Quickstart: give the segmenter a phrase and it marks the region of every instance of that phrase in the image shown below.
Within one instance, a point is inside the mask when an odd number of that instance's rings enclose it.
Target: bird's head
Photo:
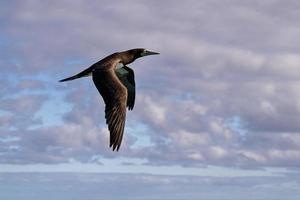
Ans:
[[[160,55],[158,54],[160,53],[151,51],[144,49],[137,49],[138,55],[140,57],[142,57],[152,55]]]
[[[138,48],[134,49],[128,50],[128,52],[132,57],[133,58],[132,62],[136,59],[142,57],[152,55],[157,55],[160,53],[156,52],[150,51],[143,48]]]

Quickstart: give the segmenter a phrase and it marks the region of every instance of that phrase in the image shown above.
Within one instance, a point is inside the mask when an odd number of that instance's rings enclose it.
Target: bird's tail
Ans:
[[[61,82],[68,81],[76,79],[83,77],[90,76],[92,75],[93,66],[90,67],[79,73],[73,76],[60,80],[58,81]]]

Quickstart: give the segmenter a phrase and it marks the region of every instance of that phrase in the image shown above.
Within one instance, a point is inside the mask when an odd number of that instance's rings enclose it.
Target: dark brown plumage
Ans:
[[[148,51],[139,47],[138,49],[132,49],[127,51],[114,53],[108,56],[96,63],[91,66],[85,70],[71,77],[59,81],[62,82],[72,80],[83,77],[92,75],[94,83],[99,92],[103,98],[105,105],[105,113],[106,123],[108,127],[110,134],[110,146],[114,150],[119,150],[122,141],[125,123],[126,115],[126,106],[129,110],[133,110],[135,99],[135,88],[134,71],[126,65],[131,63],[138,58],[149,55],[154,55],[159,53]],[[122,65],[120,69],[118,65]]]

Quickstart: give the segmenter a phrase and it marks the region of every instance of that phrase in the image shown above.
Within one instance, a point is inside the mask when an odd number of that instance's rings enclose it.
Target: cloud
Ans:
[[[19,129],[23,129],[30,126],[41,123],[39,119],[35,117],[35,113],[40,109],[47,97],[46,95],[21,95],[14,98],[1,98],[0,107],[0,111],[4,111],[4,113],[6,113],[1,116],[1,125],[6,126],[9,124],[9,128]]]
[[[85,163],[97,163],[100,161],[96,157],[112,158],[118,156],[126,155],[129,146],[131,145],[130,136],[124,139],[122,149],[124,150],[118,155],[111,151],[108,145],[109,139],[109,134],[106,128],[103,128],[92,125],[89,119],[83,119],[80,124],[66,123],[62,126],[44,127],[19,131],[12,131],[4,132],[3,136],[3,140],[1,143],[1,152],[0,163],[24,164],[43,163],[50,164],[65,163],[73,160]],[[10,137],[5,140],[5,136],[9,136]],[[17,138],[15,139],[9,139],[11,138]]]
[[[124,198],[124,196],[129,199],[140,199],[146,196],[150,199],[198,199],[200,196],[206,199],[219,199],[221,195],[223,198],[238,199],[262,198],[267,200],[279,198],[284,198],[290,200],[295,200],[299,193],[299,183],[293,178],[288,180],[285,176],[265,177],[220,177],[174,176],[166,176],[143,174],[102,174],[92,173],[88,174],[76,173],[3,173],[0,176],[1,187],[0,185],[0,197],[5,198],[25,198],[62,199],[85,199],[104,198],[110,200]],[[24,185],[31,187],[30,192]],[[16,193],[16,189],[21,192]]]
[[[1,95],[0,110],[1,136],[11,135],[21,139],[13,141],[3,142],[1,158],[3,163],[56,163],[67,162],[71,159],[88,162],[96,155],[107,157],[121,156],[147,159],[146,164],[196,166],[214,165],[236,167],[286,167],[291,168],[299,166],[299,156],[300,147],[298,143],[300,110],[299,81],[298,81],[300,61],[298,57],[299,49],[297,42],[300,35],[296,1],[254,1],[248,2],[230,1],[206,1],[172,2],[168,1],[160,2],[136,1],[128,6],[126,1],[88,3],[77,0],[71,3],[67,1],[42,2],[28,1],[5,3],[5,10],[0,17],[3,31],[0,36],[0,64],[2,71],[0,84],[6,86],[0,88]],[[106,126],[104,122],[104,103],[89,78],[58,85],[57,80],[77,72],[110,53],[141,46],[162,52],[160,56],[136,60],[132,65],[136,73],[137,93],[135,109],[128,116],[127,127],[121,153],[115,154],[108,152]],[[46,101],[53,110],[61,108],[57,103],[69,105],[71,109],[60,112],[61,123],[49,126],[35,116]],[[148,143],[139,142],[145,135],[150,139]],[[139,133],[140,126],[146,127],[143,134]],[[48,113],[44,112],[42,118],[50,118]],[[60,99],[53,100],[59,93]]]

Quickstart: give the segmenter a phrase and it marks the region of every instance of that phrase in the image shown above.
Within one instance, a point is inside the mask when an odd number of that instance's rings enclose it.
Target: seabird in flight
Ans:
[[[105,105],[105,113],[106,123],[108,127],[110,134],[110,148],[111,146],[114,152],[115,148],[118,151],[120,147],[123,135],[125,123],[126,115],[126,106],[129,110],[133,110],[135,99],[135,88],[134,71],[130,68],[127,65],[133,62],[138,58],[145,56],[159,54],[159,53],[146,50],[142,48],[137,48],[126,51],[118,52],[110,55],[99,61],[83,71],[75,75],[65,79],[60,80],[60,82],[68,81],[87,76],[92,76],[95,85],[99,92],[103,98]]]

